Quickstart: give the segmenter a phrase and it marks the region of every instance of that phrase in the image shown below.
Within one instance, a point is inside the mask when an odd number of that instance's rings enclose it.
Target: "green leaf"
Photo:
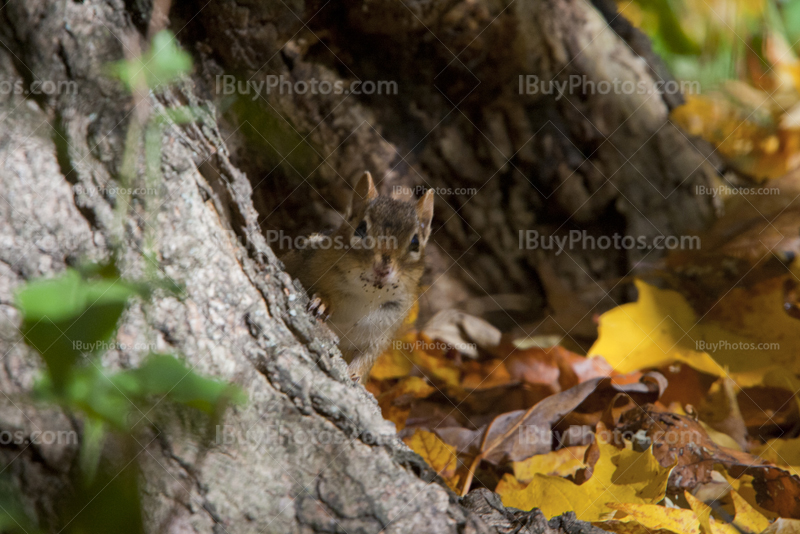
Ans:
[[[188,53],[180,49],[177,45],[177,41],[171,32],[165,30],[160,32],[154,37],[151,49],[151,57],[148,66],[153,73],[153,76],[160,79],[160,84],[166,84],[176,79],[185,73],[189,72],[192,67],[192,60]]]
[[[211,415],[219,414],[228,402],[243,403],[247,398],[239,388],[220,381],[203,377],[186,367],[180,360],[168,355],[150,355],[140,368],[107,375],[94,365],[75,370],[64,388],[59,391],[47,375],[37,383],[33,391],[39,401],[58,402],[72,409],[77,409],[89,416],[118,430],[130,431],[130,414],[135,410],[144,410],[143,406],[152,399],[178,403],[194,408]]]
[[[92,262],[79,264],[76,269],[84,279],[98,277],[106,279],[118,279],[121,275],[115,261],[111,261],[104,263],[96,263]]]
[[[781,5],[781,12],[784,24],[790,43],[796,43],[800,37],[800,0],[789,0]]]
[[[80,464],[82,473],[86,482],[90,484],[96,476],[102,452],[102,448],[106,434],[105,425],[103,421],[93,417],[89,417],[85,419],[82,437],[82,446],[80,452]]]
[[[144,534],[143,515],[140,499],[141,495],[139,485],[140,469],[137,462],[131,461],[115,463],[107,459],[103,459],[93,480],[89,484],[81,485],[65,495],[61,516],[72,519],[64,533],[76,534],[112,533],[117,534]],[[119,455],[124,454],[124,445]],[[133,459],[128,452],[127,457]]]
[[[129,415],[136,399],[129,397],[115,385],[112,377],[106,375],[96,367],[92,366],[79,370],[70,381],[66,396],[68,402],[90,416],[106,422],[120,430],[129,430]]]
[[[672,53],[682,55],[690,55],[695,56],[701,54],[701,47],[689,37],[683,29],[680,21],[675,11],[675,5],[667,0],[655,0],[650,4],[654,10],[658,18],[658,31],[664,43]]]
[[[191,70],[192,66],[191,56],[179,48],[176,40],[171,32],[164,30],[155,36],[148,53],[140,57],[118,62],[112,65],[112,74],[116,75],[130,90],[145,83],[148,88],[153,89],[169,84]]]
[[[94,366],[75,369],[65,386],[58,390],[48,375],[38,380],[33,389],[34,399],[43,402],[58,403],[72,410],[79,410],[90,417],[102,421],[118,430],[129,430],[128,415],[134,406],[133,402],[134,398],[129,397],[117,387],[114,381]]]
[[[23,311],[25,318],[35,321],[46,318],[54,322],[58,322],[79,316],[90,304],[102,305],[123,303],[137,291],[125,283],[118,283],[119,279],[108,280],[104,279],[89,283],[74,269],[67,269],[64,275],[57,278],[38,280],[28,284],[17,294],[17,305]]]
[[[228,401],[239,402],[244,401],[244,395],[239,389],[220,381],[203,377],[194,372],[173,356],[153,354],[149,357],[140,368],[127,372],[128,376],[121,377],[118,375],[113,378],[119,386],[123,384],[118,380],[126,380],[133,376],[141,395],[157,395],[166,396],[169,400],[192,407],[213,415]]]
[[[180,106],[182,107],[170,108],[166,108],[163,113],[164,117],[159,117],[159,123],[166,123],[168,119],[178,124],[185,124],[193,122],[203,117],[208,111],[200,107],[188,106]]]
[[[44,359],[54,383],[58,388],[63,386],[81,354],[99,352],[109,348],[108,342],[115,332],[118,320],[131,296],[144,293],[145,289],[116,278],[85,279],[75,270],[69,269],[59,278],[34,281],[23,287],[17,295],[16,303],[23,316],[21,331],[26,344],[38,351]]]

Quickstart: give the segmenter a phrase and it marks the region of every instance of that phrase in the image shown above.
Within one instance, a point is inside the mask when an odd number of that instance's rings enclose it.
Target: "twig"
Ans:
[[[485,431],[480,445],[479,452],[473,460],[468,469],[467,475],[465,478],[464,485],[462,489],[461,496],[466,495],[469,491],[474,474],[480,462],[493,450],[503,442],[520,427],[525,420],[529,417],[538,404],[538,403],[530,407],[505,433],[495,440],[487,447],[485,446],[492,426],[497,419],[497,417],[490,422]]]
[[[169,19],[168,17],[172,1],[173,0],[154,0],[148,27],[147,38],[148,42],[152,41],[153,37],[167,26]]]

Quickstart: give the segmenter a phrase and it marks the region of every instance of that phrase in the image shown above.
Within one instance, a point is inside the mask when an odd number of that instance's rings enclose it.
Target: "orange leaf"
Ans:
[[[410,404],[413,399],[425,398],[434,392],[435,388],[426,382],[423,378],[417,377],[407,377],[379,396],[378,401],[384,418],[395,423],[398,432],[405,427],[405,423],[410,411]]]
[[[466,389],[486,389],[506,385],[511,381],[511,377],[503,361],[493,359],[485,362],[468,362],[465,365],[465,374],[461,386]]]

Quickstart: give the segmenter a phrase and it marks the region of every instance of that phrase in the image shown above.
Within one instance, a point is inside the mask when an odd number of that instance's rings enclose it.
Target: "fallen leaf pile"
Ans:
[[[711,248],[715,257],[739,258],[753,276],[745,281],[712,282],[716,269],[694,270],[692,264],[709,264],[709,259],[675,255],[667,259],[662,275],[634,281],[639,298],[598,316],[598,338],[585,356],[548,344],[552,339],[508,339],[483,320],[455,311],[437,316],[419,330],[407,330],[376,363],[366,387],[375,395],[385,418],[393,422],[407,445],[423,457],[446,485],[461,495],[482,486],[498,493],[506,506],[527,510],[539,507],[547,518],[569,511],[611,532],[793,532],[800,527],[800,388],[800,314],[795,313],[792,292],[800,270],[800,261],[784,254],[774,265],[757,254],[730,253],[738,248]],[[744,240],[742,227],[728,234],[729,244]]]

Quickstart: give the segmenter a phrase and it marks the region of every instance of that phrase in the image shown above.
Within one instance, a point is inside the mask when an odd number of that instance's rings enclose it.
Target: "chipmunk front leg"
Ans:
[[[380,354],[379,352],[372,353],[358,351],[348,365],[348,371],[350,375],[350,378],[356,382],[365,381],[375,361]]]

